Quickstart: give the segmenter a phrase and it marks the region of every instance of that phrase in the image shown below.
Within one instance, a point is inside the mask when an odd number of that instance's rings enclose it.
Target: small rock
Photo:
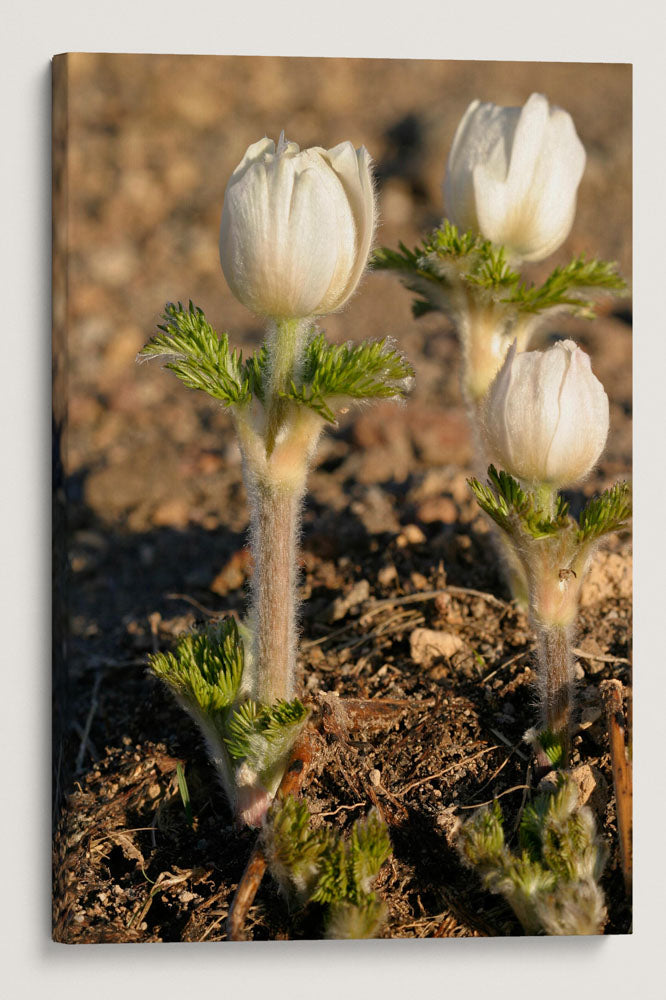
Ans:
[[[426,541],[426,537],[422,530],[415,524],[409,524],[404,526],[400,534],[397,536],[396,543],[399,548],[404,548],[409,545],[415,545],[422,544]]]
[[[410,639],[410,647],[412,660],[418,664],[428,664],[438,657],[449,658],[462,648],[463,642],[461,638],[453,633],[422,628],[417,628],[412,633]]]
[[[183,528],[187,526],[189,522],[189,504],[183,497],[173,497],[161,503],[156,509],[153,515],[152,521],[155,526],[163,526],[167,527]]]
[[[447,524],[452,524],[456,522],[457,518],[457,510],[453,501],[448,497],[432,497],[425,500],[418,506],[416,513],[419,520],[423,523],[441,522]]]
[[[252,557],[249,549],[243,548],[235,552],[209,585],[209,589],[214,593],[223,596],[232,591],[239,589],[244,585],[252,567]]]
[[[580,681],[584,680],[585,676],[585,672],[583,668],[577,660],[574,665],[573,672],[574,678],[576,681]]]
[[[356,583],[346,595],[336,598],[332,605],[329,621],[334,622],[343,618],[349,610],[357,606],[370,597],[370,585],[368,579],[362,579]]]
[[[374,787],[378,787],[381,782],[381,772],[377,769],[372,769],[369,774],[369,778],[371,783]]]
[[[388,586],[391,582],[397,578],[397,570],[394,564],[391,563],[379,570],[377,577],[378,583],[383,586]]]
[[[596,814],[601,814],[605,808],[607,799],[607,783],[600,771],[594,766],[587,764],[583,764],[571,771],[571,777],[577,785],[579,790],[579,805],[588,805]]]
[[[380,534],[399,530],[399,522],[388,495],[377,486],[371,486],[365,493],[362,499],[353,501],[350,506],[351,513],[357,516],[369,534]]]

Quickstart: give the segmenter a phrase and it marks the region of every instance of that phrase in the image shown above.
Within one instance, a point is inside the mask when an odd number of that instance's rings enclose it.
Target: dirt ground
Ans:
[[[224,940],[228,908],[256,837],[236,830],[196,730],[146,668],[148,653],[217,615],[244,611],[250,567],[246,546],[247,512],[238,450],[228,417],[208,397],[188,390],[157,366],[135,364],[136,353],[151,335],[166,301],[191,299],[239,346],[252,349],[263,335],[257,321],[231,296],[218,265],[217,236],[225,183],[250,142],[284,131],[301,145],[365,144],[375,159],[381,220],[378,244],[413,243],[442,218],[441,179],[457,121],[474,97],[516,105],[538,90],[572,113],[588,157],[574,229],[563,249],[530,272],[535,279],[579,251],[617,261],[631,281],[631,71],[629,66],[88,55],[77,55],[56,66],[55,151],[55,352],[54,939],[67,943]],[[516,935],[522,932],[511,911],[461,866],[454,847],[454,823],[497,794],[513,831],[531,776],[524,731],[534,722],[533,642],[525,617],[510,601],[487,530],[465,483],[473,467],[470,440],[460,396],[458,346],[442,315],[412,319],[409,294],[391,274],[369,274],[347,309],[322,324],[333,340],[392,335],[417,369],[413,393],[405,405],[384,404],[351,413],[323,437],[309,481],[302,541],[302,629],[300,649],[304,697],[320,708],[332,696],[406,701],[388,721],[361,732],[323,731],[304,791],[316,820],[346,827],[375,803],[389,823],[394,852],[376,886],[390,908],[384,937]],[[579,725],[574,741],[574,765],[590,765],[594,787],[590,802],[610,851],[603,881],[609,912],[606,933],[628,933],[632,920],[619,865],[608,741],[599,695],[600,680],[613,677],[631,688],[631,546],[621,534],[600,552],[586,587],[577,638]],[[574,337],[588,352],[612,402],[610,440],[598,468],[571,504],[631,474],[631,299],[604,304],[595,322],[560,318],[549,332]],[[318,936],[318,913],[290,914],[267,876],[249,913],[248,932],[256,940]],[[423,652],[417,640],[419,627],[448,633],[450,656]],[[176,784],[177,763],[185,770],[195,820],[189,826]]]

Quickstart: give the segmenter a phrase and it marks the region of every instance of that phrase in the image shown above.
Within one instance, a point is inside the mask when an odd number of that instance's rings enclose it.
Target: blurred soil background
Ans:
[[[75,54],[54,64],[54,443],[54,938],[63,942],[224,940],[226,915],[256,835],[236,830],[194,727],[145,668],[149,651],[169,647],[180,633],[226,612],[243,613],[250,568],[246,544],[247,513],[238,451],[228,416],[208,397],[188,390],[156,365],[135,365],[135,355],[152,334],[166,302],[192,299],[233,343],[251,351],[263,337],[260,324],[228,291],[218,263],[218,228],[226,181],[251,142],[281,132],[301,145],[365,144],[375,159],[380,220],[377,244],[412,246],[441,219],[444,166],[457,123],[473,98],[519,106],[536,90],[571,113],[588,155],[573,231],[563,248],[529,273],[537,280],[578,252],[614,260],[631,281],[631,66],[603,65]],[[521,736],[533,721],[533,641],[525,618],[510,602],[484,522],[469,496],[465,478],[475,469],[460,395],[458,346],[444,316],[411,317],[410,295],[392,274],[369,274],[345,311],[321,323],[332,340],[393,336],[417,369],[413,393],[405,406],[384,404],[351,413],[323,437],[309,482],[302,546],[302,663],[304,696],[320,706],[332,696],[403,699],[408,705],[387,724],[361,735],[332,731],[324,735],[304,790],[317,821],[347,826],[375,803],[389,820],[395,857],[383,868],[377,888],[389,904],[385,937],[521,934],[512,912],[460,866],[454,846],[455,821],[497,793],[512,830],[528,790],[530,757]],[[631,554],[625,534],[604,546],[586,587],[577,642],[580,715],[573,762],[610,851],[603,882],[609,909],[608,933],[627,933],[632,917],[620,874],[607,734],[597,686],[604,677],[631,683]],[[598,469],[572,503],[631,474],[631,299],[603,302],[595,322],[563,317],[550,325],[551,337],[572,336],[587,352],[612,401],[609,443]],[[266,876],[250,912],[249,933],[257,939],[318,936],[318,914],[290,914]],[[181,762],[191,794],[194,824],[187,823],[175,778]]]

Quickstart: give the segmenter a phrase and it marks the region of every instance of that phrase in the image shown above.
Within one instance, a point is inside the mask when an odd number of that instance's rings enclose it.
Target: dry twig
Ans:
[[[626,892],[630,895],[632,884],[632,772],[627,757],[625,742],[625,720],[623,708],[623,687],[621,681],[613,679],[602,682],[600,687],[605,706],[608,729],[613,779],[616,801],[617,825],[622,867]]]

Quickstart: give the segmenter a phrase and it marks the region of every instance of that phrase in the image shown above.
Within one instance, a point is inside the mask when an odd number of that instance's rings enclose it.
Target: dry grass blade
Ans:
[[[89,738],[93,721],[98,708],[98,695],[101,684],[104,677],[104,672],[100,671],[97,675],[94,682],[91,694],[90,705],[86,720],[81,736],[81,740],[75,763],[75,774],[80,775],[83,770],[83,764],[85,753],[87,748],[92,747]]]
[[[616,798],[617,825],[624,881],[627,894],[631,894],[632,880],[632,772],[627,756],[625,741],[625,720],[623,708],[623,686],[619,680],[608,680],[601,683],[601,691],[606,711],[611,757],[613,780]]]
[[[408,604],[431,600],[444,595],[473,596],[483,600],[495,607],[505,609],[511,606],[507,602],[503,601],[491,594],[469,588],[454,586],[447,586],[446,588],[416,593],[397,598],[389,598],[375,602],[363,613],[362,620],[373,616],[383,609]]]

